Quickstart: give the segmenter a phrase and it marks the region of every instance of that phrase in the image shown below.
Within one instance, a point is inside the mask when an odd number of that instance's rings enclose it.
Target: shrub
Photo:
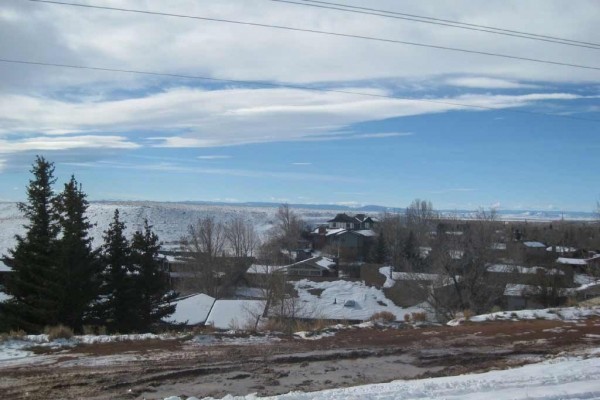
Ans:
[[[20,340],[25,338],[27,334],[25,331],[21,330],[12,330],[7,333],[2,333],[0,336],[0,341],[11,340]]]
[[[427,314],[424,312],[415,312],[411,313],[411,319],[416,322],[423,322],[427,320]]]
[[[370,317],[369,321],[379,321],[388,322],[388,323],[396,321],[396,316],[392,313],[388,311],[383,311],[375,313]]]
[[[463,316],[467,321],[471,319],[474,315],[474,313],[473,311],[469,309],[465,309],[463,312]]]
[[[503,311],[501,307],[496,305],[497,306],[492,307],[491,311],[489,312],[494,313],[495,313]]]
[[[44,329],[44,333],[48,335],[48,340],[63,339],[68,339],[73,338],[74,334],[72,329],[63,325],[59,325],[55,326],[51,326]]]
[[[405,313],[403,318],[406,323],[410,322],[411,316],[409,313]]]

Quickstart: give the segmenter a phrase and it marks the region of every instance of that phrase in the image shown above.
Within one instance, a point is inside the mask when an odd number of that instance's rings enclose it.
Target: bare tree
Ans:
[[[419,199],[415,199],[406,210],[405,216],[406,218],[406,224],[408,229],[413,231],[417,237],[417,241],[421,243],[426,239],[428,234],[435,229],[436,224],[439,219],[439,214],[435,211],[431,202],[429,201]]]
[[[275,216],[276,221],[273,230],[273,236],[279,240],[282,248],[285,249],[290,250],[296,247],[299,239],[301,238],[301,234],[304,227],[304,222],[291,208],[288,204],[282,204],[279,208]]]
[[[223,224],[219,222],[215,221],[214,217],[206,217],[198,220],[196,224],[193,224],[188,227],[188,235],[181,240],[182,248],[186,254],[186,261],[184,273],[193,275],[193,280],[190,284],[192,290],[199,290],[214,297],[220,297],[222,294],[222,284],[225,273],[225,264],[223,256],[223,252],[225,243],[225,236]]]
[[[253,224],[242,216],[236,216],[225,224],[224,229],[224,233],[230,249],[232,253],[236,258],[249,257],[253,257],[256,250],[260,243],[259,236]]]

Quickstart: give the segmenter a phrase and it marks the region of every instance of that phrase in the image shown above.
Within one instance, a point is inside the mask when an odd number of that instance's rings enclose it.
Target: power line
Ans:
[[[241,85],[260,86],[295,89],[309,91],[338,93],[359,96],[428,103],[447,105],[459,107],[526,114],[592,122],[600,122],[600,120],[564,115],[554,114],[532,111],[500,108],[456,102],[452,101],[408,98],[390,95],[334,89],[321,88],[299,85],[257,81],[238,80],[191,75],[168,73],[127,69],[123,69],[89,66],[35,61],[10,59],[0,58],[0,62],[4,63],[50,67],[122,73],[150,76],[155,76],[196,80],[200,80],[224,83],[232,83]]]
[[[488,33],[540,41],[565,45],[600,50],[600,44],[579,41],[518,31],[489,27],[481,25],[465,23],[460,22],[415,15],[383,10],[361,7],[352,6],[338,3],[334,3],[322,1],[300,0],[304,2],[286,0],[268,0],[275,2],[292,4],[318,8],[335,10],[359,14],[369,15],[423,23]]]
[[[562,66],[592,70],[600,70],[600,67],[575,64],[517,56],[458,48],[436,45],[389,39],[318,30],[276,25],[224,19],[196,16],[150,11],[103,6],[48,0],[25,0],[32,2],[79,7],[93,9],[98,9],[114,11],[163,16],[218,22],[249,26],[301,32],[348,38],[368,40],[387,43],[407,45],[473,54],[518,60],[545,64]]]

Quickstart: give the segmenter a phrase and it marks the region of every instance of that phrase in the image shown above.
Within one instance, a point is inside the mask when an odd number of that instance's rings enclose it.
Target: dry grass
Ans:
[[[427,314],[424,312],[413,312],[412,314],[411,312],[411,317],[412,321],[417,322],[425,322],[427,319]]]
[[[27,335],[26,331],[20,330],[12,330],[6,333],[2,333],[0,336],[0,343],[1,341],[14,340],[20,340],[24,339]]]
[[[388,322],[388,323],[396,321],[396,317],[393,313],[386,311],[383,311],[375,313],[370,317],[369,321],[375,321]]]
[[[49,340],[62,339],[69,339],[73,337],[74,333],[72,329],[63,325],[59,325],[55,326],[49,326],[44,329],[44,333],[48,335]]]

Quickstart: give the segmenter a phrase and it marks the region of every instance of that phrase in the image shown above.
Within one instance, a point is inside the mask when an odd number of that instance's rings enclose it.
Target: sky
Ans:
[[[600,48],[587,48],[268,0],[176,0],[167,2],[144,0],[82,0],[78,3],[319,30],[487,52],[592,67],[580,68],[385,42],[203,20],[85,8],[20,0],[5,0],[0,3],[0,59],[207,77],[211,80],[18,64],[0,61],[0,201],[23,201],[32,162],[38,154],[56,163],[57,189],[74,173],[91,200],[214,201],[236,202],[257,201],[322,204],[407,206],[414,198],[428,199],[438,209],[471,209],[480,208],[593,211],[600,196]],[[499,0],[475,1],[338,0],[339,3],[502,28],[600,44],[600,4],[595,0]]]

